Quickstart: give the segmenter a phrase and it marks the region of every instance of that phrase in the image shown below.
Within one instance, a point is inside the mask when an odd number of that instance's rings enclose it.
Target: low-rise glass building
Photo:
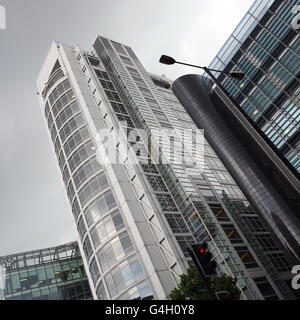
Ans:
[[[83,300],[92,299],[92,295],[77,242],[73,242],[59,246],[38,250],[31,251],[0,257],[0,263],[4,280],[4,294],[2,294],[2,299],[7,300]]]

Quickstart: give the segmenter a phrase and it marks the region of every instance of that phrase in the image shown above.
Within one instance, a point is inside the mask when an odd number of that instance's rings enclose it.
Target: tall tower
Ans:
[[[178,283],[180,274],[185,272],[191,260],[186,247],[193,242],[207,242],[217,264],[217,273],[225,273],[235,277],[243,299],[290,299],[294,297],[287,285],[294,262],[266,229],[207,142],[202,138],[206,158],[203,162],[194,151],[193,137],[184,141],[183,129],[196,129],[195,125],[171,91],[171,81],[166,78],[148,74],[130,47],[98,36],[90,52],[83,51],[79,46],[73,47],[61,43],[53,42],[37,81],[40,101],[44,113],[79,233],[79,242],[95,299],[166,299],[170,291]],[[284,269],[276,268],[268,253],[275,251],[281,255],[284,262]],[[164,141],[168,141],[172,147],[165,149]]]
[[[218,79],[255,124],[260,131],[265,135],[278,151],[281,156],[287,159],[296,175],[296,171],[300,172],[300,135],[299,131],[300,111],[299,107],[300,103],[299,97],[300,93],[300,31],[299,0],[256,0],[214,59],[208,67],[226,71],[239,70],[247,74],[242,82],[237,81],[223,74],[215,74]]]

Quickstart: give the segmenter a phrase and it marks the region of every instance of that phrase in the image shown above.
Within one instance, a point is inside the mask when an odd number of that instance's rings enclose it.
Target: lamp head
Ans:
[[[245,74],[246,73],[235,71],[233,72],[232,73],[231,71],[230,76],[236,79],[241,80],[244,78]]]
[[[173,58],[169,56],[163,55],[162,55],[159,60],[160,63],[169,65],[177,63],[175,62],[177,61]]]

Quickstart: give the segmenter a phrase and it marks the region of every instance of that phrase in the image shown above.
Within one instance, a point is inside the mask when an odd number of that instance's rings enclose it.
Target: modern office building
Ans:
[[[53,42],[37,80],[40,103],[47,123],[80,237],[79,245],[95,299],[167,299],[169,293],[178,283],[180,275],[185,272],[191,260],[187,251],[188,244],[207,242],[217,264],[217,272],[229,274],[237,279],[237,284],[242,293],[242,299],[295,299],[289,287],[291,275],[290,271],[295,262],[266,228],[202,135],[205,158],[196,149],[197,134],[195,125],[171,90],[171,82],[165,77],[148,74],[130,47],[99,36],[88,53],[79,47]],[[194,134],[186,139],[183,133],[191,128]]]
[[[4,284],[1,298],[5,300],[88,300],[93,298],[77,242],[70,243],[55,247],[31,251],[0,257],[0,263]]]
[[[300,183],[297,164],[299,160],[299,125],[300,113],[299,104],[300,38],[294,22],[296,1],[267,1],[257,0],[252,6],[209,67],[226,73],[212,72],[208,77],[214,80],[211,85],[207,79],[191,75],[182,77],[177,80],[173,88],[177,96],[200,127],[204,128],[209,141],[252,205],[269,226],[269,230],[278,236],[284,246],[300,260]],[[246,77],[240,82],[227,74],[233,71],[243,71]]]
[[[300,134],[299,130],[300,116],[300,38],[299,15],[299,0],[256,0],[209,66],[211,68],[227,71],[236,70],[243,71],[246,75],[243,81],[238,81],[223,74],[214,73],[225,88],[275,147],[282,156],[286,158],[291,165],[296,171],[300,173]]]
[[[280,235],[282,241],[292,247],[296,255],[300,256],[300,232],[299,228],[300,220],[300,182],[300,141],[299,136],[300,105],[299,101],[300,88],[299,84],[300,60],[300,44],[299,27],[297,14],[299,5],[298,1],[256,0],[212,62],[208,67],[229,72],[234,70],[245,72],[245,78],[240,82],[225,74],[213,73],[219,82],[234,100],[240,110],[236,110],[235,114],[242,113],[241,117],[248,119],[244,123],[248,122],[249,132],[254,138],[256,142],[245,141],[244,145],[269,182],[286,204],[278,204],[277,208],[270,206],[266,196],[261,193],[265,200],[258,199],[248,183],[248,200],[250,192],[254,201],[263,213],[276,233]],[[235,133],[242,141],[244,136],[237,128]],[[250,148],[257,142],[262,146],[263,152],[256,147]],[[270,213],[260,205],[265,201]],[[245,186],[241,189],[245,192]],[[267,185],[263,189],[268,190]],[[232,174],[235,169],[230,170]],[[277,197],[274,193],[273,198]]]

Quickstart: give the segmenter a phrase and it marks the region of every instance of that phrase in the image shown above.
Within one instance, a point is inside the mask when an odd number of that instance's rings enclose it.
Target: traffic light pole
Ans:
[[[204,283],[205,288],[209,294],[212,298],[214,300],[218,300],[215,295],[212,289],[211,288],[210,283],[203,270],[201,266],[198,261],[198,260],[193,251],[190,247],[187,247],[188,251],[197,269]]]

